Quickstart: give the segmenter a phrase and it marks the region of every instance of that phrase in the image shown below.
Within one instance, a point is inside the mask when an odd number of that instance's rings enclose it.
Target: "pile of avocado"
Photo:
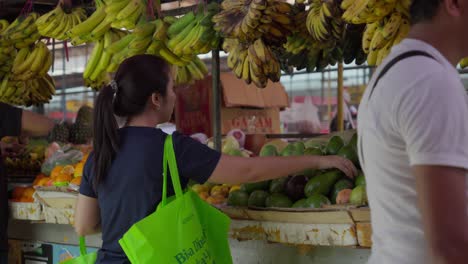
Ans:
[[[300,208],[320,208],[324,205],[336,203],[337,197],[340,191],[347,189],[353,189],[350,196],[350,203],[358,205],[362,205],[367,203],[367,197],[365,191],[365,178],[362,172],[353,180],[349,179],[341,172],[337,170],[318,171],[316,170],[308,170],[296,175],[292,175],[269,181],[243,184],[239,190],[231,192],[226,203],[231,206],[243,207]],[[334,136],[328,140],[325,144],[321,143],[306,144],[303,142],[295,142],[288,145],[280,151],[273,145],[265,145],[260,152],[260,156],[266,157],[271,156],[281,156],[286,157],[291,156],[314,155],[338,155],[346,158],[350,160],[359,168],[359,162],[357,152],[357,135],[355,134],[350,141],[346,144],[340,136]]]

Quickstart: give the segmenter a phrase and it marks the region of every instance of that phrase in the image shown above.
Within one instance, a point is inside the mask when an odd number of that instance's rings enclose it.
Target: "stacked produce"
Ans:
[[[266,87],[269,79],[274,82],[278,82],[281,75],[281,70],[280,63],[277,57],[273,52],[273,47],[279,47],[286,42],[287,37],[293,30],[293,21],[290,16],[292,8],[288,3],[277,0],[254,0],[240,1],[228,0],[221,3],[222,11],[213,17],[215,24],[215,28],[222,36],[226,38],[223,48],[229,54],[228,61],[228,65],[235,73],[238,78],[241,78],[248,83],[253,83],[258,87],[262,88]]]
[[[411,4],[411,0],[368,1],[364,0],[356,1],[346,0],[341,3],[341,7],[344,11],[342,18],[348,23],[357,24],[367,24],[363,37],[363,48],[368,56],[367,60],[369,65],[379,65],[390,52],[393,46],[400,43],[407,35],[410,29],[409,14],[409,9]]]
[[[16,175],[33,175],[38,172],[39,172],[43,161],[45,157],[45,149],[47,145],[45,141],[41,140],[30,140],[26,146],[17,151],[5,152],[1,154],[4,156],[4,163],[9,176]],[[3,143],[12,144],[18,144],[18,139],[11,137],[4,137],[2,140]]]
[[[50,135],[49,141],[54,142],[64,143],[81,144],[86,144],[90,142],[93,136],[93,109],[88,106],[82,106],[77,113],[77,117],[74,124],[63,123],[55,125]]]
[[[86,19],[86,11],[82,8],[76,8],[69,10],[65,10],[60,3],[55,9],[43,15],[36,20],[36,24],[39,32],[42,36],[53,38],[59,40],[67,40],[68,36],[66,34],[69,30],[81,23]]]
[[[328,170],[322,171],[312,170],[308,170],[296,175],[291,175],[275,180],[253,183],[243,184],[239,190],[234,190],[230,193],[227,201],[228,205],[235,206],[264,207],[291,208],[320,208],[325,205],[332,204],[346,204],[363,205],[367,203],[367,199],[365,191],[365,179],[362,171],[354,181],[348,178],[341,172],[337,170]],[[356,151],[357,136],[355,135],[348,144],[344,143],[342,138],[338,136],[332,137],[326,144],[322,144],[313,142],[299,142],[291,143],[283,149],[279,151],[275,144],[268,144],[263,147],[259,156],[290,156],[313,155],[338,155],[349,159],[359,167],[359,163]]]

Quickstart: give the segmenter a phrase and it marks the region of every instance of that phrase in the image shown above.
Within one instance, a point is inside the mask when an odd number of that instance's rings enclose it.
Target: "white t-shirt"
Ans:
[[[372,253],[369,264],[419,264],[428,263],[427,244],[424,237],[421,214],[417,205],[417,196],[414,177],[411,172],[411,165],[441,165],[468,168],[468,99],[457,70],[435,48],[424,42],[412,39],[406,39],[399,45],[394,47],[391,54],[381,65],[386,65],[390,60],[405,52],[415,50],[424,51],[432,55],[436,60],[422,56],[406,58],[393,66],[380,80],[369,101],[369,93],[382,67],[378,68],[374,75],[360,105],[358,118],[359,150],[361,162],[366,176],[368,197],[370,206],[373,229],[373,244]]]

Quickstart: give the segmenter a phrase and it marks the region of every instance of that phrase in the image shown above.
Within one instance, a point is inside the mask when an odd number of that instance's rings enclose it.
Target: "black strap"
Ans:
[[[370,100],[375,88],[381,79],[394,65],[400,61],[410,57],[418,56],[422,56],[430,58],[436,60],[432,55],[426,52],[422,51],[415,50],[413,51],[409,51],[401,54],[396,57],[386,64],[385,66],[379,74],[375,81],[373,86],[369,95],[369,99],[367,100]]]

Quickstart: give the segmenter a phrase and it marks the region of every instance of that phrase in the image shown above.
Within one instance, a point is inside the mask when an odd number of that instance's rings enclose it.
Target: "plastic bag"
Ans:
[[[83,159],[83,154],[81,151],[74,149],[69,145],[65,145],[58,150],[49,157],[43,164],[41,168],[41,172],[46,175],[50,175],[51,171],[57,166],[63,166],[75,164],[79,162]]]
[[[318,108],[314,105],[310,96],[305,96],[304,103],[297,103],[293,102],[290,108],[281,115],[281,121],[286,125],[287,132],[302,133],[319,133],[321,130],[321,124],[318,113]]]

